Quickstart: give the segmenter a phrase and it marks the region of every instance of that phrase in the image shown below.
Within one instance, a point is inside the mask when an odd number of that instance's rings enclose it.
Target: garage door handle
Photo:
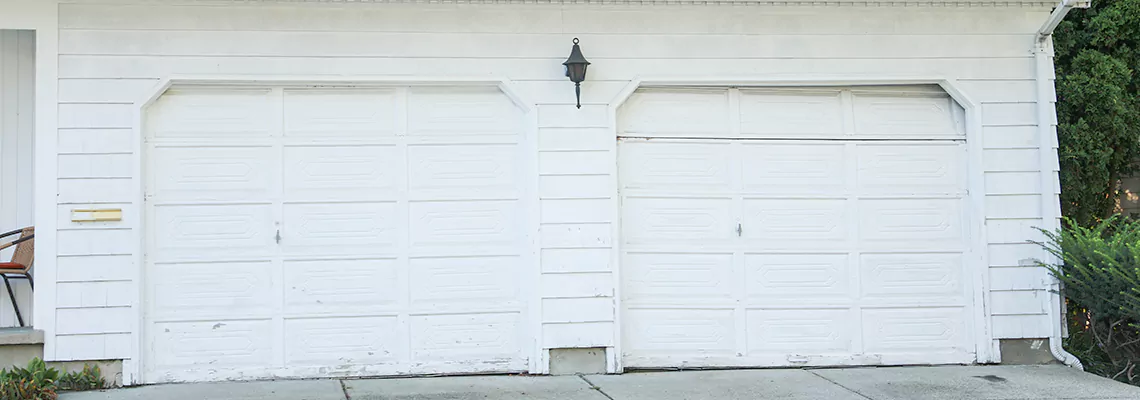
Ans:
[[[275,238],[277,244],[280,244],[282,239],[281,235],[280,230],[277,230]]]
[[[738,234],[738,238],[740,236],[742,236],[742,224],[740,223],[739,222],[736,228],[736,233]]]

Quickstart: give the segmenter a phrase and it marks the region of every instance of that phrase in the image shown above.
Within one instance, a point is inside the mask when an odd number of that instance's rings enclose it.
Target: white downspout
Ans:
[[[1056,112],[1049,94],[1053,93],[1053,83],[1050,79],[1054,66],[1051,58],[1053,54],[1052,41],[1052,33],[1070,10],[1075,7],[1086,8],[1090,5],[1087,1],[1062,0],[1053,11],[1049,18],[1037,33],[1034,55],[1036,70],[1038,125],[1042,210],[1042,228],[1053,232],[1059,228],[1060,209],[1059,201],[1053,193],[1057,183],[1054,179],[1053,168],[1057,155],[1054,149],[1057,138],[1052,122]],[[1062,339],[1065,320],[1062,310],[1062,298],[1059,291],[1060,283],[1056,278],[1050,277],[1048,282],[1050,287],[1048,314],[1053,329],[1049,341],[1049,347],[1053,356],[1068,366],[1083,370],[1083,366],[1078,358],[1063,349]]]

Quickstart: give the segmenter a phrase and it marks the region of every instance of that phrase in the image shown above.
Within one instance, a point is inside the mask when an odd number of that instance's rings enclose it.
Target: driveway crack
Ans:
[[[348,391],[346,384],[344,380],[339,380],[340,385],[345,399],[347,400],[351,400],[351,397]]]
[[[804,370],[837,386],[842,388],[863,398],[870,400],[874,400],[874,399],[855,390],[839,383],[822,375],[815,373],[813,370],[807,369]]]
[[[614,400],[614,398],[607,393],[603,391],[600,387],[596,385],[588,379],[582,374],[578,374],[577,376],[589,385],[591,389],[595,390],[610,400]]]

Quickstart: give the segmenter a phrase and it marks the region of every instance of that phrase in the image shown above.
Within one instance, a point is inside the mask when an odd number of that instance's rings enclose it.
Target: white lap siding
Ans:
[[[34,206],[32,184],[33,177],[34,63],[35,36],[33,31],[0,30],[0,232],[5,232],[32,225]],[[32,293],[26,280],[13,280],[12,284],[25,324],[31,326],[33,322],[32,313]],[[7,292],[0,288],[0,327],[18,326],[18,321]],[[0,251],[0,261],[9,261],[14,249]],[[8,242],[16,237],[0,238],[0,242]]]
[[[614,255],[617,215],[615,142],[609,105],[632,80],[642,76],[678,76],[704,79],[862,77],[870,79],[915,76],[953,78],[981,107],[985,154],[987,222],[992,290],[992,327],[996,338],[1047,337],[1049,330],[1040,270],[1020,266],[1020,260],[1042,255],[1033,245],[1024,244],[1041,220],[1035,128],[1033,34],[1050,10],[1046,7],[923,8],[667,6],[380,4],[149,4],[63,4],[60,8],[60,181],[59,291],[107,294],[81,298],[58,311],[54,359],[130,358],[130,334],[139,314],[120,293],[136,297],[139,244],[130,240],[132,220],[139,217],[134,194],[141,178],[115,166],[135,158],[133,104],[161,79],[175,75],[362,75],[503,78],[537,108],[537,182],[540,201],[540,269],[542,348],[615,346]],[[573,85],[566,80],[561,66],[576,36],[592,66],[582,88],[582,109],[574,108]],[[81,227],[67,223],[66,210],[94,205],[125,208],[124,222]],[[87,265],[106,267],[97,272],[79,267]]]

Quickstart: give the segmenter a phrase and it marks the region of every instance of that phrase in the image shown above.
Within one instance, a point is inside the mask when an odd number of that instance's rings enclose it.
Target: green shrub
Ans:
[[[1074,313],[1071,317],[1071,337],[1069,342],[1075,355],[1084,355],[1083,361],[1092,361],[1090,371],[1100,370],[1105,376],[1133,384],[1140,384],[1140,319],[1140,221],[1114,216],[1088,227],[1081,226],[1066,220],[1065,228],[1056,232],[1044,232],[1048,241],[1040,244],[1061,262],[1041,264],[1062,282],[1062,292],[1067,298]],[[1096,358],[1107,358],[1107,364],[1095,364]]]
[[[9,400],[57,400],[56,381],[59,376],[59,372],[53,368],[48,368],[42,360],[36,358],[31,360],[26,368],[0,369],[0,399]]]
[[[101,389],[104,388],[104,382],[100,368],[96,365],[85,365],[81,371],[74,371],[66,373],[59,378],[57,385],[60,391],[80,391]]]

